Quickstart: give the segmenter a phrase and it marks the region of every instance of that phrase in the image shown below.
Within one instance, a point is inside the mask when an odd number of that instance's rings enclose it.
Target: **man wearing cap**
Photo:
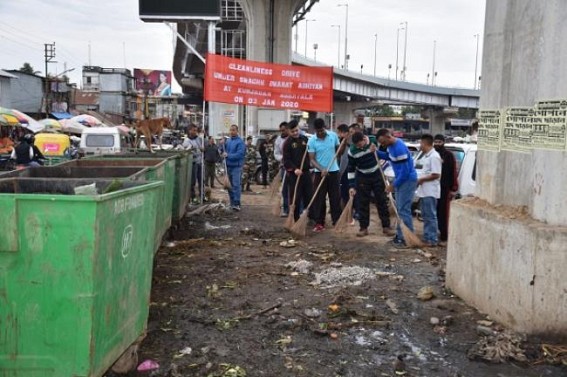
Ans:
[[[459,187],[458,182],[458,176],[456,159],[453,153],[445,148],[445,137],[441,134],[437,134],[434,138],[434,148],[439,154],[442,161],[442,168],[440,184],[441,190],[440,197],[437,204],[437,214],[438,228],[440,233],[439,238],[440,243],[443,244],[447,242],[448,236],[448,228],[450,201],[453,199],[457,192]]]

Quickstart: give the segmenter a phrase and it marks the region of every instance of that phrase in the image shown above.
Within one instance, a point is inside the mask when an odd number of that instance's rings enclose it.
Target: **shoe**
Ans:
[[[432,248],[440,246],[439,245],[439,244],[435,242],[424,242],[424,246],[427,247],[432,247]]]
[[[387,236],[393,236],[397,233],[396,232],[393,228],[389,227],[383,227],[383,234]]]
[[[285,211],[281,211],[280,216],[281,217],[283,218],[288,217],[289,213],[290,212]]]
[[[396,238],[393,240],[389,242],[390,246],[392,246],[395,248],[400,249],[407,248],[406,243],[403,241]]]
[[[364,237],[368,235],[369,233],[368,234],[368,229],[360,229],[359,232],[357,232],[356,236],[359,237]]]
[[[324,231],[325,227],[323,224],[316,224],[314,228],[313,227],[313,232],[319,233],[320,232]]]
[[[238,212],[242,209],[241,208],[239,205],[235,205],[231,207],[232,210],[236,212]]]
[[[440,241],[438,244],[438,246],[442,247],[446,247],[447,245],[447,241]]]
[[[356,220],[353,218],[351,222],[348,224],[352,226],[356,225]]]

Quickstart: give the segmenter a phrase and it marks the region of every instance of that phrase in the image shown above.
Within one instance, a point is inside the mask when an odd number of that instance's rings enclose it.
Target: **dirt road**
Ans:
[[[548,365],[526,366],[540,356],[536,341],[529,349],[527,362],[514,361],[498,364],[470,360],[467,354],[479,340],[496,340],[495,335],[488,338],[481,335],[502,334],[503,329],[444,290],[445,249],[397,250],[387,245],[388,238],[378,235],[376,225],[370,236],[361,240],[354,236],[356,228],[352,227],[346,235],[337,236],[330,230],[291,242],[292,236],[282,228],[283,219],[271,215],[267,190],[257,194],[243,195],[243,211],[237,213],[222,211],[186,219],[175,233],[175,246],[161,248],[155,266],[148,335],[142,345],[140,358],[156,360],[162,366],[151,375],[160,376],[419,376],[516,377],[567,376],[567,369]],[[489,342],[475,352],[481,355],[500,349],[514,355],[514,340],[500,335],[499,343]],[[420,290],[426,295],[433,292],[434,298],[425,301],[418,298]]]

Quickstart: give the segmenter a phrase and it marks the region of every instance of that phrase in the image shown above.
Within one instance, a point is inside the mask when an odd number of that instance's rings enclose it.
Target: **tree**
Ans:
[[[18,70],[21,72],[29,74],[36,74],[40,73],[39,71],[35,71],[33,67],[27,62],[25,62],[21,68]]]

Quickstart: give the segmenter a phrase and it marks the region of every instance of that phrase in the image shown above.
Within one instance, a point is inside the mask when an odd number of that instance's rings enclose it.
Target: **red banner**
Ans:
[[[206,60],[205,79],[205,101],[247,105],[268,108],[290,109],[306,111],[332,112],[333,104],[333,67],[310,67],[268,63],[232,58],[208,53]]]

